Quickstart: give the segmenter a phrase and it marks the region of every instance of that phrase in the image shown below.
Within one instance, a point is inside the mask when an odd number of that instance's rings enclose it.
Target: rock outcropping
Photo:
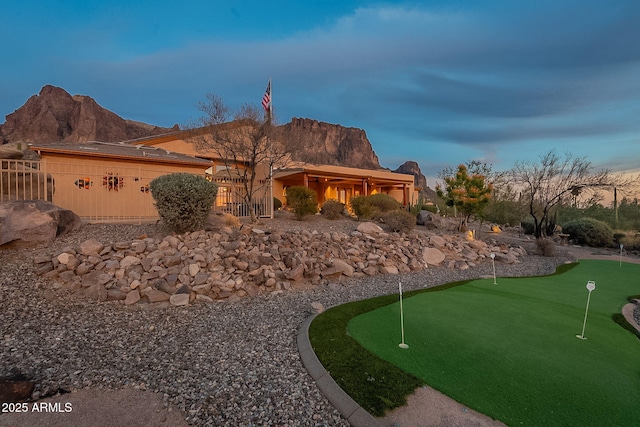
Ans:
[[[172,129],[158,127],[137,122],[126,120],[97,104],[95,100],[87,96],[77,95],[72,96],[63,89],[58,87],[47,85],[42,88],[39,94],[29,98],[25,104],[13,113],[6,116],[6,122],[0,126],[0,144],[10,143],[53,142],[63,141],[76,142],[98,141],[113,142],[128,140],[168,132]]]
[[[410,174],[414,175],[414,185],[422,189],[426,189],[428,184],[425,176],[423,175],[419,166],[415,161],[407,161],[395,170],[393,172],[405,174]]]
[[[288,135],[287,140],[299,141],[297,149],[292,152],[293,160],[319,164],[344,166],[367,169],[380,169],[379,161],[364,130],[356,128],[350,128],[339,125],[322,122],[306,118],[293,118],[291,122],[281,126],[281,130]]]

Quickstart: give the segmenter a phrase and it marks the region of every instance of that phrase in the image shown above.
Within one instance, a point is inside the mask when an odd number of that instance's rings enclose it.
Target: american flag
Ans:
[[[271,81],[269,81],[269,82],[264,95],[262,99],[262,105],[266,111],[270,111],[271,99]]]

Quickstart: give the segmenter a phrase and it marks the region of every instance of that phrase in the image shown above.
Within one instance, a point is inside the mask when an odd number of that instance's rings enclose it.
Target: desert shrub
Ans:
[[[286,189],[287,206],[294,212],[297,219],[301,220],[305,216],[315,214],[317,211],[317,196],[315,191],[307,187],[301,186],[291,186]]]
[[[337,200],[333,199],[330,199],[325,201],[320,211],[322,215],[331,220],[337,219],[344,213],[345,205]]]
[[[398,209],[400,208],[400,204],[393,197],[386,194],[379,193],[367,196],[368,203],[372,205],[378,212],[382,213]]]
[[[350,203],[353,211],[355,213],[359,220],[364,219],[372,219],[380,216],[386,212],[399,209],[400,205],[394,198],[386,194],[380,194],[382,193],[368,196],[357,196],[352,198]]]
[[[628,250],[640,250],[640,234],[634,233],[630,233],[620,238],[619,243],[623,244],[625,249]]]
[[[283,204],[281,200],[275,197],[273,199],[273,207],[274,211],[276,210],[280,210],[283,206]]]
[[[555,243],[549,239],[540,238],[536,240],[536,246],[537,254],[547,257],[553,257],[555,253]]]
[[[438,207],[435,205],[428,205],[424,204],[421,206],[421,210],[425,210],[432,213],[438,213]]]
[[[613,240],[613,232],[609,226],[605,223],[591,218],[582,218],[564,224],[563,229],[564,233],[569,234],[573,240],[580,244],[584,244],[593,247],[605,247],[611,245]]]
[[[367,196],[357,196],[351,198],[350,202],[351,208],[353,212],[358,218],[358,220],[372,218],[372,207],[367,201]]]
[[[413,228],[416,224],[416,217],[409,212],[400,209],[396,209],[391,211],[385,212],[382,217],[385,224],[386,224],[390,231],[397,232],[407,232]]]
[[[485,218],[487,221],[502,225],[517,225],[526,215],[525,206],[520,202],[505,200],[492,200],[488,205],[484,212]]]
[[[217,194],[217,185],[202,177],[186,173],[175,173],[160,176],[151,181],[149,186],[159,215],[171,229],[178,232],[191,231],[202,227],[210,211]]]
[[[521,226],[524,234],[534,234],[535,230],[535,226],[534,222],[532,218],[527,218],[521,221]]]

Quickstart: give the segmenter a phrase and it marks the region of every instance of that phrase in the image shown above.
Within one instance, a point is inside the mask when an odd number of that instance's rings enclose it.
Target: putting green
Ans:
[[[409,349],[398,348],[401,339],[399,302],[353,317],[348,324],[348,333],[364,347],[382,359],[425,381],[429,385],[467,406],[510,425],[615,426],[638,425],[640,418],[640,339],[611,320],[613,314],[620,312],[628,296],[640,294],[640,266],[612,261],[585,260],[564,274],[530,278],[499,278],[496,286],[492,279],[478,280],[442,291],[422,293],[404,299],[405,340]],[[588,280],[596,281],[596,288],[591,294],[584,341],[575,337],[582,332],[588,293],[586,286]]]

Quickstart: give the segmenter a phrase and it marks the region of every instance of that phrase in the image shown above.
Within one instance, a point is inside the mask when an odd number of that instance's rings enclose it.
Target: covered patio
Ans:
[[[303,164],[296,167],[275,171],[274,176],[274,196],[281,199],[286,205],[286,187],[300,185],[313,189],[317,194],[319,206],[329,199],[334,199],[343,203],[348,204],[353,196],[368,195],[380,193],[387,194],[393,197],[404,206],[414,204],[417,198],[413,175],[403,174],[382,170],[372,170],[351,168],[339,166]]]

